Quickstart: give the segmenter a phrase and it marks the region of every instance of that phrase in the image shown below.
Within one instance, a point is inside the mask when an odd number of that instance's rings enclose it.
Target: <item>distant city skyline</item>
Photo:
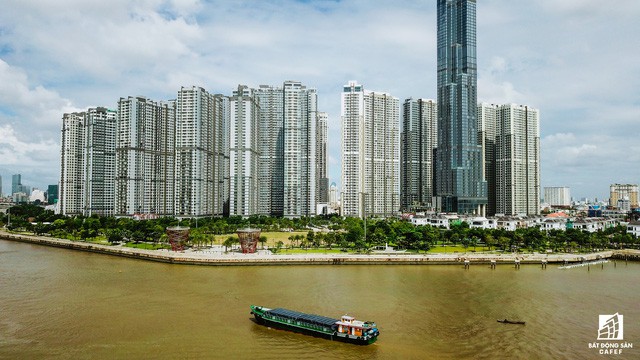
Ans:
[[[369,87],[401,98],[436,98],[436,2],[400,2],[375,4],[356,1],[263,1],[240,7],[231,2],[191,3],[153,0],[142,4],[116,0],[105,4],[25,1],[8,1],[0,16],[0,82],[0,172],[6,194],[11,174],[21,173],[23,183],[44,190],[60,177],[59,155],[62,114],[99,106],[117,109],[118,98],[141,95],[154,99],[172,99],[180,86],[202,86],[212,93],[228,94],[239,85],[277,84],[294,79],[318,90],[318,108],[327,112],[328,181],[340,184],[340,94],[343,84],[354,78]],[[541,152],[541,187],[568,186],[575,198],[608,199],[610,183],[640,183],[640,148],[634,128],[640,115],[640,105],[635,96],[640,80],[640,66],[636,61],[638,49],[629,47],[640,11],[640,2],[621,0],[615,6],[594,0],[556,2],[548,0],[521,3],[502,0],[477,1],[478,71],[478,102],[526,104],[540,110]],[[144,46],[137,42],[132,38],[144,39]]]

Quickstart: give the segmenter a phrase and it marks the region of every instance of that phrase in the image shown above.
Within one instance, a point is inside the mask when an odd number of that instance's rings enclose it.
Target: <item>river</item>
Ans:
[[[519,359],[640,358],[640,285],[640,263],[617,261],[595,266],[563,270],[552,264],[545,270],[538,265],[529,265],[516,269],[511,265],[499,265],[494,271],[487,265],[472,265],[468,271],[461,265],[423,265],[253,266],[231,267],[172,265],[0,240],[0,359],[343,359],[362,358],[385,359],[481,359],[514,358]],[[249,313],[249,304],[286,308],[333,317],[347,314],[377,323],[381,333],[378,343],[368,346],[356,346],[263,327],[253,322]],[[598,349],[589,348],[590,343],[603,343],[597,339],[599,315],[617,313],[624,315],[624,341],[611,343],[636,343],[618,355],[600,355]],[[499,324],[496,319],[526,320],[526,325]]]

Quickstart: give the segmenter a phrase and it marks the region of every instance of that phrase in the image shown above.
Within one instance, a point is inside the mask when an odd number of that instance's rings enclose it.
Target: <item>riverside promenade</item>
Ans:
[[[531,254],[509,253],[500,254],[478,253],[429,254],[407,254],[400,252],[376,252],[369,254],[322,254],[316,253],[280,255],[264,250],[254,254],[244,254],[236,252],[222,252],[221,247],[199,250],[188,250],[176,252],[168,250],[148,250],[131,248],[114,245],[105,245],[40,236],[36,236],[10,233],[0,230],[0,239],[110,255],[164,263],[192,265],[211,265],[215,266],[234,265],[250,266],[255,265],[406,265],[442,265],[489,264],[533,264],[552,263],[565,264],[613,258],[636,260],[640,259],[640,251],[634,250],[607,251],[585,254]]]

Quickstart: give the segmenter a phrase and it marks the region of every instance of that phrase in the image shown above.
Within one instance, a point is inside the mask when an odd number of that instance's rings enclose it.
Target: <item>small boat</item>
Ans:
[[[368,345],[374,343],[377,339],[379,335],[379,330],[374,322],[360,321],[350,316],[345,315],[338,319],[331,318],[318,315],[308,314],[281,308],[272,309],[260,306],[250,305],[251,312],[259,324],[267,326],[291,331],[338,341],[361,345]]]
[[[498,319],[497,322],[501,323],[512,324],[518,324],[525,325],[525,322],[523,321],[512,321],[507,319],[503,319],[503,320]]]

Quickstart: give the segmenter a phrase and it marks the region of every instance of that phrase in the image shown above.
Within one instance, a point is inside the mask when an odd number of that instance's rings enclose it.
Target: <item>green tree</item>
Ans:
[[[108,229],[105,231],[105,235],[107,239],[108,242],[112,244],[122,242],[124,238],[123,236],[123,232],[121,229],[115,228],[113,229]]]
[[[489,233],[488,232],[485,236],[484,240],[485,244],[489,247],[489,251],[491,251],[493,246],[495,246],[497,242],[493,235]]]
[[[238,240],[236,237],[230,236],[223,242],[223,246],[225,246],[225,253],[228,252],[228,248],[233,246]]]
[[[326,234],[325,237],[324,241],[326,246],[331,250],[332,249],[332,245],[336,242],[336,235],[334,232],[330,232]]]
[[[500,236],[497,240],[498,245],[505,251],[510,247],[511,241],[512,240],[505,236]]]
[[[310,245],[314,245],[315,243],[315,232],[312,230],[308,231],[308,232],[306,236],[306,240],[309,246]]]
[[[270,251],[275,254],[281,251],[281,250],[284,245],[285,244],[281,241],[278,241],[275,248],[270,248]]]

